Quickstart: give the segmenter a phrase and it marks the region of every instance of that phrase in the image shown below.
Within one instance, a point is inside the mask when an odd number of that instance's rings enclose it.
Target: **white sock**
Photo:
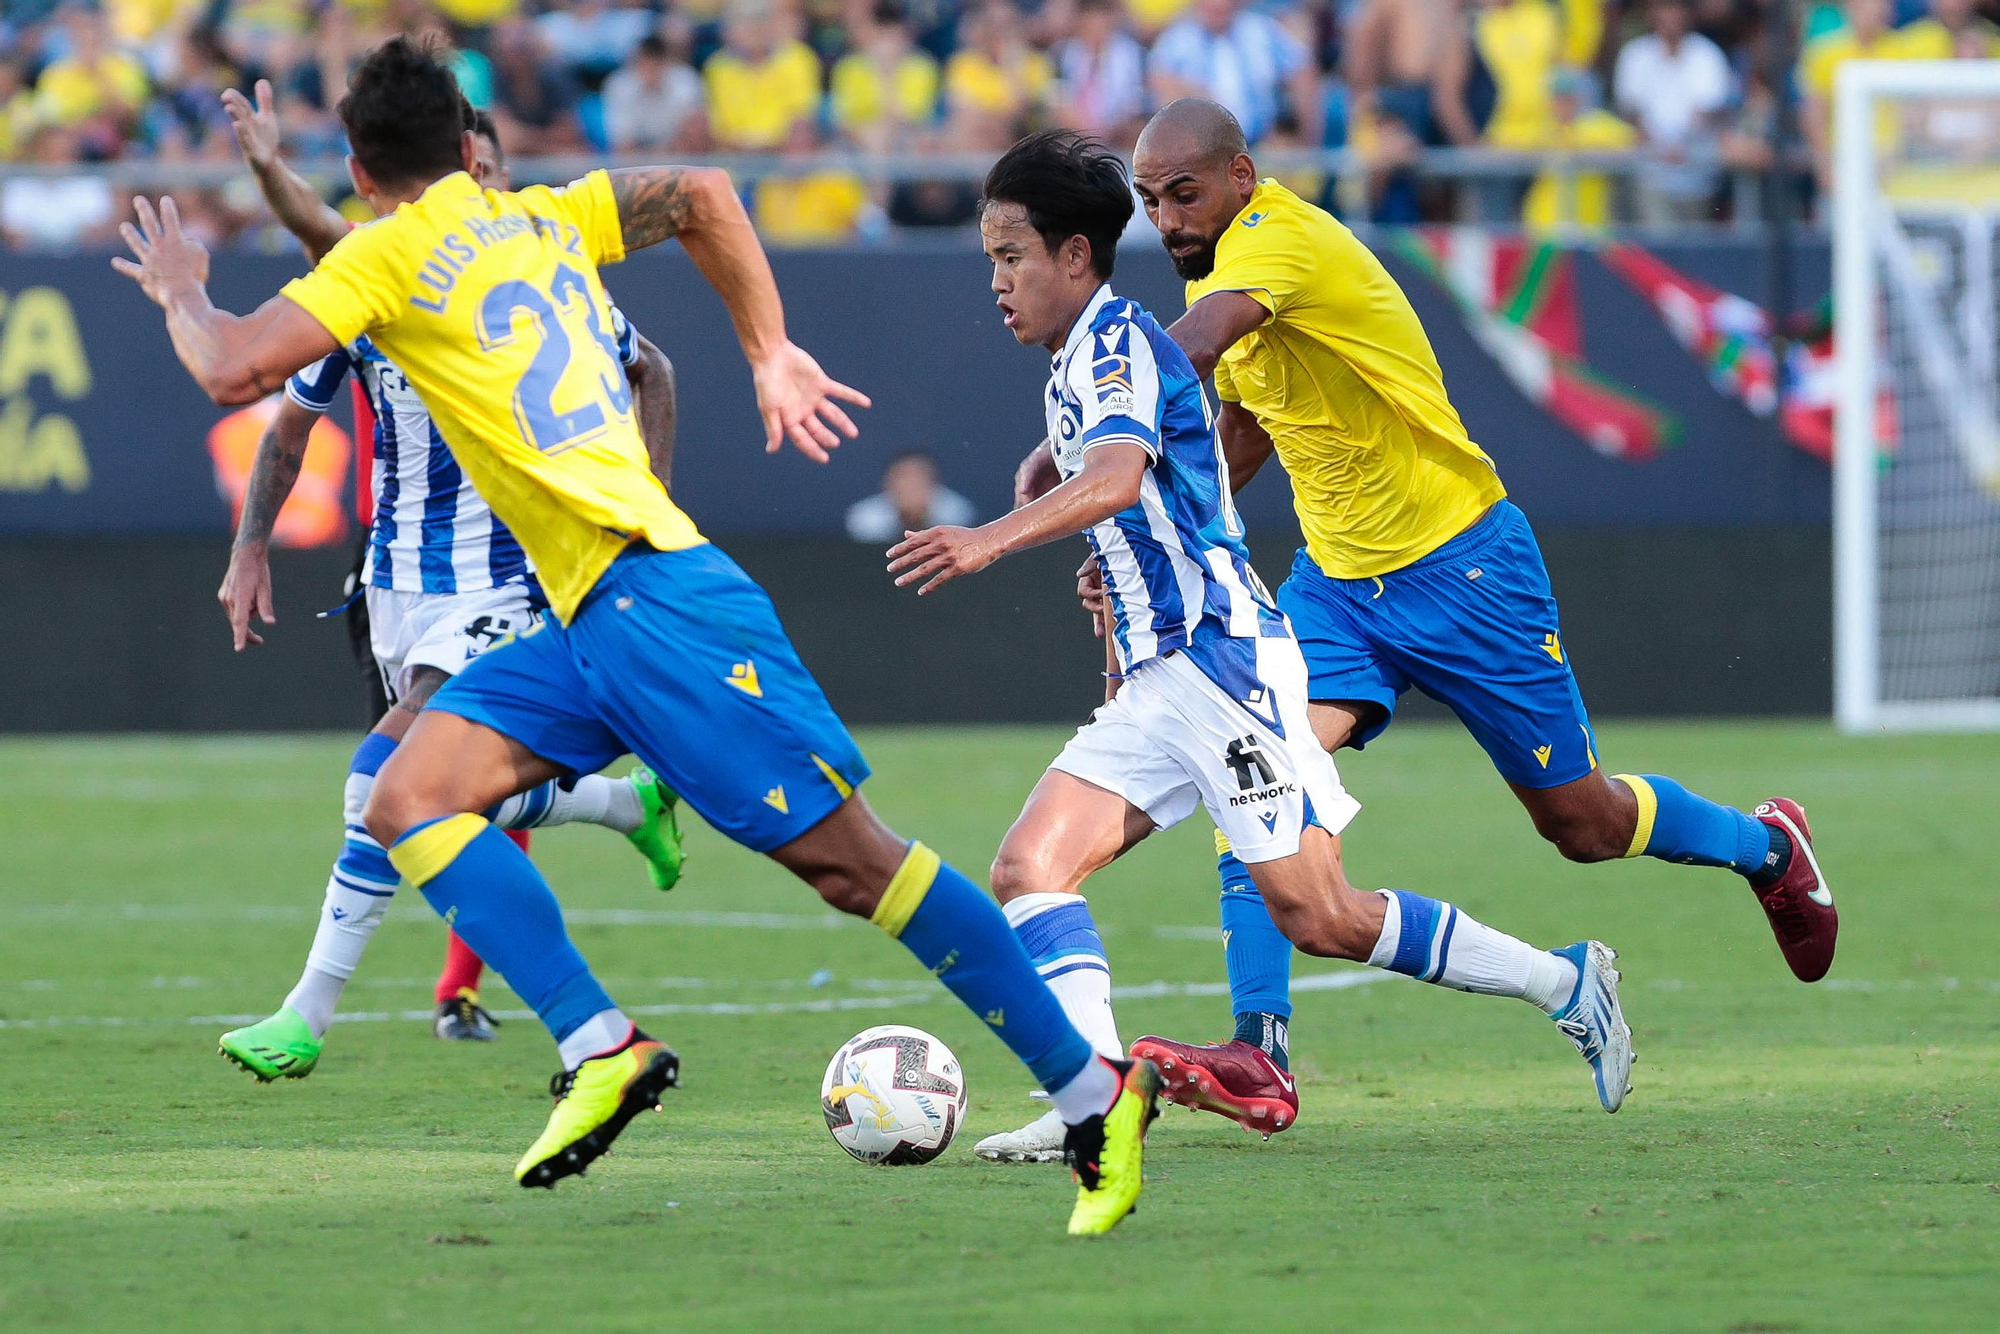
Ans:
[[[560,1057],[566,1070],[573,1070],[586,1060],[621,1045],[632,1034],[632,1022],[615,1007],[599,1013],[557,1043]]]
[[[1073,1125],[1108,1111],[1117,1095],[1120,1085],[1120,1075],[1101,1056],[1086,1063],[1076,1076],[1059,1088],[1048,1090],[1055,1110],[1066,1124]]]
[[[502,829],[526,829],[572,823],[597,824],[625,834],[637,829],[643,817],[643,806],[630,780],[593,774],[577,778],[567,786],[555,779],[509,798],[497,805],[487,818]]]
[[[285,1003],[303,1017],[316,1038],[325,1036],[341,995],[385,914],[400,878],[381,847],[365,830],[360,817],[373,781],[371,774],[349,773],[344,793],[345,843],[327,884],[321,915],[305,969]]]
[[[1004,915],[1049,988],[1058,999],[1067,1018],[1090,1043],[1097,1054],[1115,1060],[1124,1059],[1125,1050],[1119,1038],[1111,1003],[1111,976],[1105,952],[1085,899],[1081,895],[1062,893],[1035,893],[1020,896],[1002,905]]]
[[[1565,1006],[1577,982],[1577,970],[1566,958],[1534,947],[1480,923],[1451,904],[1400,890],[1381,890],[1387,906],[1382,931],[1367,963],[1460,991],[1523,998],[1552,1016]]]

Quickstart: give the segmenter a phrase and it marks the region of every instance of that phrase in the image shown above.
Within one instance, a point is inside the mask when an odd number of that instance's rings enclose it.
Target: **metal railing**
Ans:
[[[725,169],[739,182],[825,171],[848,172],[884,184],[981,181],[997,155],[972,153],[917,155],[875,154],[835,149],[802,156],[751,154],[581,154],[517,158],[510,164],[517,184],[550,183],[572,179],[593,169],[653,165],[665,160]],[[1515,223],[1514,197],[1501,187],[1526,184],[1543,174],[1598,175],[1622,185],[1667,162],[1643,151],[1527,152],[1486,148],[1441,147],[1423,150],[1407,168],[1422,180],[1465,182],[1461,221],[1497,224]],[[173,162],[135,159],[93,164],[0,163],[0,182],[12,177],[64,178],[90,174],[118,189],[156,191],[221,187],[244,179],[246,170],[236,162]],[[1810,168],[1802,153],[1777,172],[1732,169],[1714,154],[1676,160],[1672,166],[1707,170],[1727,181],[1732,229],[1745,230],[1763,228],[1774,175],[1787,181],[1803,176]],[[1314,172],[1334,181],[1354,181],[1370,169],[1366,159],[1352,149],[1273,148],[1255,152],[1259,171],[1280,176]],[[299,172],[329,192],[344,191],[347,173],[341,158],[294,161]]]

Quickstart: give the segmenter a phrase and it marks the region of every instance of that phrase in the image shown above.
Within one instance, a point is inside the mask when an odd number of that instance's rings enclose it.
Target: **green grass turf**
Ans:
[[[1607,726],[1604,755],[1743,803],[1782,789],[1809,804],[1846,927],[1832,981],[1809,989],[1789,979],[1749,894],[1730,874],[1644,863],[1574,868],[1546,849],[1463,733],[1409,725],[1342,769],[1368,806],[1347,840],[1356,881],[1422,888],[1544,946],[1596,934],[1620,948],[1641,1064],[1621,1115],[1598,1112],[1584,1065],[1532,1009],[1400,982],[1300,995],[1294,1038],[1305,1117],[1267,1144],[1215,1118],[1171,1111],[1156,1129],[1142,1211],[1106,1240],[1062,1236],[1070,1189],[1059,1170],[979,1164],[970,1141],[1034,1115],[1024,1071],[899,950],[863,924],[837,922],[774,869],[697,829],[684,888],[660,899],[621,840],[589,828],[545,833],[536,853],[569,906],[683,915],[576,927],[580,945],[626,1004],[783,1006],[779,1013],[667,1014],[646,1021],[683,1053],[686,1084],[586,1179],[533,1195],[513,1186],[509,1168],[543,1118],[552,1050],[533,1021],[509,1022],[493,1047],[444,1047],[406,1018],[341,1025],[311,1079],[259,1087],[214,1055],[220,1016],[264,1013],[296,976],[334,843],[346,738],[0,742],[0,1237],[0,1328],[573,1330],[1115,1327],[1770,1330],[1994,1328],[2000,1309],[1996,786],[2000,738],[1844,740],[1813,724]],[[959,1051],[972,1081],[971,1117],[952,1154],[923,1169],[864,1169],[828,1140],[815,1101],[824,1060],[854,1030],[893,1019],[934,1029]],[[891,820],[977,873],[1062,733],[1023,729],[871,733],[872,797]],[[1140,849],[1091,888],[1121,985],[1220,980],[1207,825],[1194,821]],[[348,997],[350,1011],[425,1008],[443,931],[407,890]],[[1214,1037],[1228,1024],[1224,998],[1167,994],[1122,1003],[1123,1031]]]

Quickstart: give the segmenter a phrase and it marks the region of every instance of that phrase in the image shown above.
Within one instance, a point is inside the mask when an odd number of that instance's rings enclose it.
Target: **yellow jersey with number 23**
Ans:
[[[434,182],[417,200],[345,236],[311,273],[288,284],[282,291],[344,345],[366,334],[415,388],[460,467],[531,557],[554,612],[566,623],[616,556],[638,538],[661,550],[685,549],[705,540],[653,475],[622,366],[598,266],[625,258],[622,234],[609,177],[600,169],[562,188],[534,187],[514,192],[484,191],[463,171]]]
[[[1471,440],[1445,392],[1440,367],[1416,313],[1383,265],[1344,225],[1274,181],[1265,179],[1219,241],[1212,275],[1186,286],[1188,305],[1215,291],[1242,291],[1265,307],[1270,317],[1224,353],[1214,372],[1217,394],[1248,409],[1271,437],[1289,478],[1308,553],[1328,577],[1351,579],[1387,574],[1425,556],[1466,528],[1506,493],[1488,456]]]

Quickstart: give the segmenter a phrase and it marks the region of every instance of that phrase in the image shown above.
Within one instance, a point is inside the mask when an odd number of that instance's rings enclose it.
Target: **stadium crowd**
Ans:
[[[1362,169],[1339,181],[1308,171],[1289,181],[1343,214],[1389,223],[1464,216],[1518,218],[1533,227],[1695,223],[1727,216],[1726,171],[1768,169],[1778,97],[1792,98],[1822,184],[1833,69],[1849,58],[2000,57],[1994,0],[1424,0],[656,0],[652,7],[615,0],[3,0],[0,40],[0,232],[15,249],[106,242],[123,198],[87,165],[125,159],[230,162],[236,151],[219,92],[271,79],[291,155],[328,162],[345,151],[331,108],[354,60],[390,32],[434,32],[456,44],[459,78],[472,102],[493,112],[512,155],[753,153],[775,164],[744,183],[760,228],[777,244],[868,238],[895,226],[963,224],[975,203],[970,180],[880,180],[830,149],[914,159],[941,153],[995,153],[1034,125],[1070,124],[1128,147],[1149,110],[1178,95],[1203,94],[1230,106],[1260,147],[1353,147]],[[1415,170],[1424,149],[1449,146],[1635,156],[1624,206],[1609,174],[1575,169],[1458,182]],[[217,241],[270,236],[249,179],[184,197],[194,224]],[[1797,66],[1775,91],[1765,73],[1768,16],[1799,12]],[[76,173],[6,174],[8,162],[77,165]]]

